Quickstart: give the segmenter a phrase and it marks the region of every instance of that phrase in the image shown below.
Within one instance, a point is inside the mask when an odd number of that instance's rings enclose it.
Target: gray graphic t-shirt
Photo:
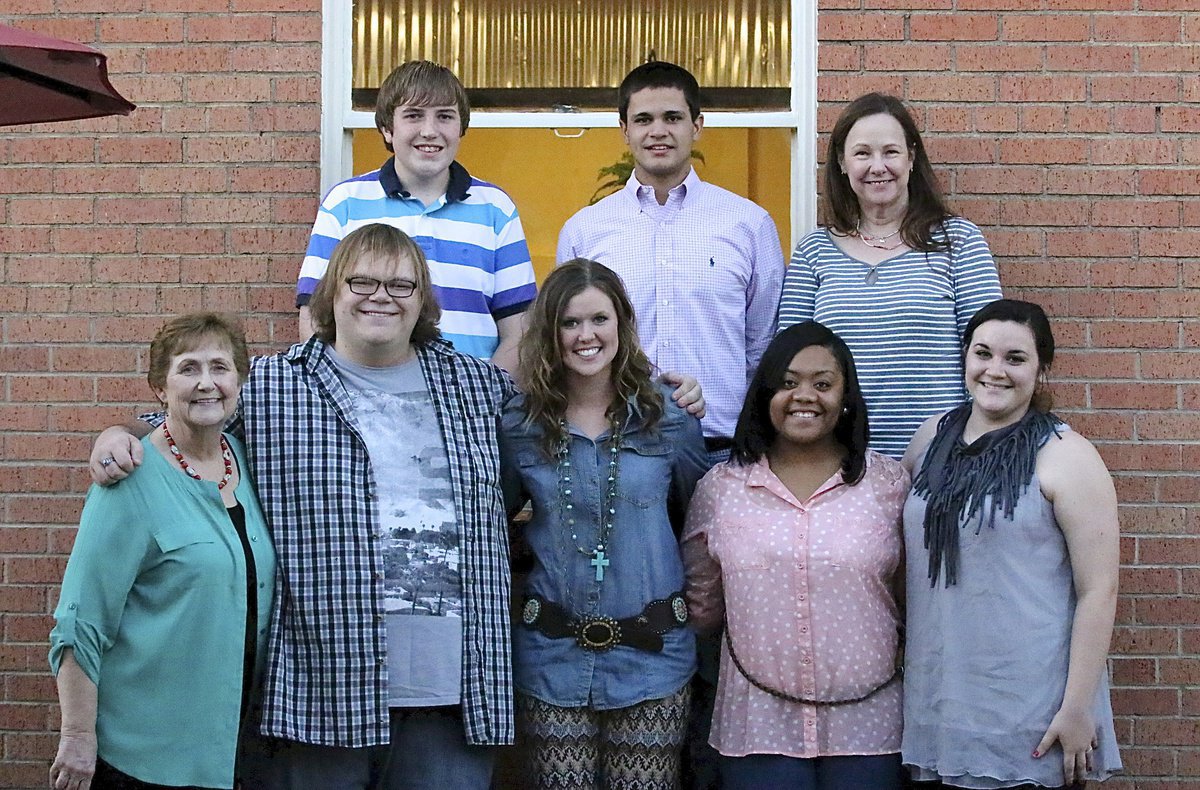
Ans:
[[[353,402],[355,419],[368,451],[379,496],[378,505],[383,536],[388,645],[389,705],[396,707],[459,704],[461,692],[462,590],[460,571],[459,532],[445,448],[428,389],[417,360],[390,368],[368,368],[354,363],[329,350],[330,356]]]

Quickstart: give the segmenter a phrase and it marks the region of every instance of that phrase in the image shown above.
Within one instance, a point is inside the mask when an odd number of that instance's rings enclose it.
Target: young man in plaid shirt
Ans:
[[[316,335],[282,354],[255,359],[231,430],[243,432],[254,479],[278,553],[279,573],[262,687],[261,736],[250,736],[242,773],[244,788],[404,787],[487,788],[495,746],[513,742],[508,555],[505,514],[500,496],[497,415],[514,386],[503,370],[454,350],[436,328],[440,312],[420,247],[399,230],[375,223],[355,231],[339,244],[310,304]],[[92,476],[102,484],[122,478],[140,461],[141,445],[121,427],[103,433],[92,455]]]

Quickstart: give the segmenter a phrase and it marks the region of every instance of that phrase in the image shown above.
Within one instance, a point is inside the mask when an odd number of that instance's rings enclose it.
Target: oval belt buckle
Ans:
[[[621,638],[621,630],[617,621],[609,617],[598,617],[592,619],[581,621],[577,627],[576,638],[577,644],[583,648],[595,651],[606,651],[617,645]]]

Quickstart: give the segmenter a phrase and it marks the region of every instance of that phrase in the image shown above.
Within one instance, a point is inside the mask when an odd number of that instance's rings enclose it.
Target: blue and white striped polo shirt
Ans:
[[[499,343],[496,321],[523,312],[536,295],[535,275],[520,219],[513,201],[498,187],[474,178],[458,162],[452,163],[447,193],[429,206],[407,195],[398,178],[391,158],[378,170],[347,180],[333,187],[322,202],[315,220],[297,288],[297,306],[306,305],[328,266],[333,249],[350,232],[369,223],[385,223],[404,231],[421,246],[429,262],[434,292],[442,308],[441,334],[460,351],[485,360],[491,357]]]

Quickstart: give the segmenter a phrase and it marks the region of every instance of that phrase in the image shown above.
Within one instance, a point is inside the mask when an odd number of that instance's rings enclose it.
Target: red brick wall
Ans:
[[[293,283],[318,194],[321,0],[2,0],[0,22],[97,45],[107,54],[113,83],[140,107],[131,116],[0,131],[0,444],[0,787],[43,787],[56,744],[57,715],[53,682],[46,669],[46,634],[86,484],[82,464],[95,431],[147,404],[151,397],[144,377],[148,340],[165,315],[207,307],[242,314],[250,337],[261,348],[276,349],[294,341]]]
[[[1073,424],[1097,442],[1116,477],[1123,506],[1123,588],[1113,660],[1118,728],[1129,772],[1113,788],[1200,788],[1200,354],[1190,351],[1200,338],[1200,266],[1200,111],[1200,15],[1193,0],[870,0],[822,0],[820,19],[819,127],[829,129],[842,102],[870,89],[890,90],[911,102],[956,208],[985,228],[1009,292],[1042,301],[1054,317],[1061,351],[1055,377],[1058,402]],[[45,638],[86,481],[81,465],[94,431],[146,404],[145,345],[162,316],[205,306],[240,313],[259,348],[276,349],[293,340],[292,286],[318,193],[320,0],[5,0],[0,21],[98,45],[109,55],[114,83],[141,107],[129,119],[88,121],[0,132],[0,597],[0,787],[43,787],[57,722],[52,682],[45,669]]]
[[[1052,316],[1060,350],[1052,378],[1058,407],[1076,428],[1095,441],[1115,477],[1122,506],[1122,590],[1113,650],[1113,702],[1128,775],[1107,785],[1116,788],[1200,788],[1200,438],[1200,267],[1200,4],[1186,0],[822,0],[819,25],[819,129],[830,129],[843,102],[871,89],[893,92],[911,104],[955,208],[982,226],[1000,265],[1006,293],[1041,302]]]

